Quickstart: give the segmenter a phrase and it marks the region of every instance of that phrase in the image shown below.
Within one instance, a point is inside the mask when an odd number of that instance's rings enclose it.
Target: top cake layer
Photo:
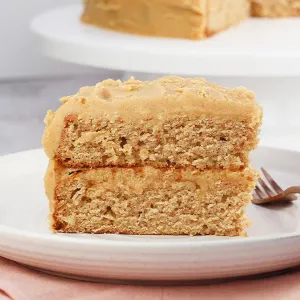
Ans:
[[[244,167],[247,163],[248,152],[257,146],[257,136],[262,115],[261,107],[256,103],[253,93],[243,88],[228,89],[208,82],[200,78],[194,78],[186,79],[174,76],[168,76],[152,81],[146,82],[138,81],[133,78],[125,82],[110,80],[106,80],[92,87],[84,87],[75,95],[62,98],[63,105],[54,113],[49,111],[45,120],[46,128],[43,139],[43,144],[47,155],[51,158],[56,158],[63,165],[76,167],[95,166],[134,166],[151,165],[157,167],[173,166],[180,167],[192,165],[201,169],[216,167],[239,169]]]

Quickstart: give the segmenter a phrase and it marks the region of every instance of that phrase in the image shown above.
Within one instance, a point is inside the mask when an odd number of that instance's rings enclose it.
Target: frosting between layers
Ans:
[[[67,115],[74,114],[84,119],[107,117],[114,118],[120,118],[126,122],[133,123],[154,122],[159,122],[159,120],[165,120],[175,115],[184,115],[192,118],[196,118],[204,114],[209,115],[237,117],[242,117],[254,123],[260,122],[262,112],[261,108],[254,99],[253,93],[242,87],[232,89],[228,89],[208,82],[204,79],[198,78],[192,78],[186,79],[175,76],[168,76],[152,81],[143,82],[136,80],[132,77],[127,81],[123,82],[109,79],[99,83],[95,86],[81,88],[77,94],[71,96],[63,97],[61,100],[63,104],[56,112],[48,111],[45,121],[46,127],[43,138],[43,143],[46,153],[52,159],[59,144],[61,134],[64,124],[64,120]]]
[[[200,187],[203,192],[209,190],[211,186],[220,184],[222,181],[226,181],[239,184],[239,186],[244,186],[244,192],[250,192],[254,187],[258,176],[258,172],[250,167],[240,171],[234,172],[226,170],[209,170],[201,171],[190,168],[183,169],[165,168],[162,169],[150,167],[130,168],[108,168],[77,169],[67,168],[63,167],[54,160],[50,160],[44,180],[45,184],[45,192],[50,201],[50,212],[53,213],[55,208],[55,198],[54,194],[55,188],[59,183],[69,179],[74,181],[78,177],[87,182],[99,183],[104,184],[107,190],[114,190],[118,184],[122,184],[126,183],[126,186],[131,186],[134,192],[141,195],[145,189],[156,189],[161,187],[163,182],[167,182],[177,184],[190,182],[190,184]],[[69,174],[74,171],[74,175]],[[143,178],[146,180],[137,180]],[[75,171],[79,171],[78,175]]]

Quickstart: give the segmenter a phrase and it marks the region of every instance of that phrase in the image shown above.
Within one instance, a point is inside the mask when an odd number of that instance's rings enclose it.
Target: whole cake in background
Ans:
[[[258,175],[249,165],[249,152],[257,146],[259,129],[262,117],[262,110],[255,100],[253,93],[244,88],[227,89],[198,78],[186,79],[174,76],[168,76],[152,81],[144,82],[133,79],[123,82],[109,79],[99,83],[95,86],[81,88],[77,94],[62,98],[62,106],[55,112],[49,111],[45,119],[46,127],[43,138],[43,145],[50,160],[45,180],[46,193],[50,201],[51,228],[56,232],[115,233],[137,234],[208,235],[243,236],[249,224],[244,211],[246,205],[250,202]]]
[[[123,32],[145,35],[192,39],[201,39],[212,35],[240,22],[249,16],[250,7],[249,0],[158,0],[154,1],[136,0],[84,0],[85,7],[81,20],[85,23],[92,24],[101,27]]]
[[[251,0],[253,4],[252,5],[252,14],[253,16],[264,17],[272,18],[283,17],[300,17],[300,0]]]

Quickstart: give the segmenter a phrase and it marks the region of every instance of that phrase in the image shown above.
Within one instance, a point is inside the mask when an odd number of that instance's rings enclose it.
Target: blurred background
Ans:
[[[1,42],[0,57],[0,155],[40,147],[41,136],[44,128],[43,119],[48,109],[56,109],[60,104],[59,100],[61,96],[75,93],[81,86],[94,84],[108,77],[115,78],[122,78],[121,72],[90,68],[56,61],[42,55],[35,45],[35,38],[29,28],[30,22],[34,16],[48,9],[63,5],[82,3],[78,0],[11,0],[9,1],[1,1],[0,24],[0,38]]]

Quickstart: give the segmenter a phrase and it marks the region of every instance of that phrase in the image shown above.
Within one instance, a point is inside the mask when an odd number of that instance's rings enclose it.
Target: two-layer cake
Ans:
[[[46,127],[43,139],[43,144],[50,161],[45,179],[46,191],[50,201],[51,217],[51,225],[54,231],[65,232],[152,234],[210,234],[232,236],[244,235],[244,229],[249,225],[243,210],[252,197],[251,193],[257,179],[258,173],[249,167],[249,152],[256,147],[262,112],[252,93],[243,88],[227,89],[198,78],[186,79],[170,75],[151,82],[141,82],[132,78],[126,82],[106,80],[92,87],[84,87],[75,95],[62,98],[63,105],[54,113],[49,111],[45,120]]]

